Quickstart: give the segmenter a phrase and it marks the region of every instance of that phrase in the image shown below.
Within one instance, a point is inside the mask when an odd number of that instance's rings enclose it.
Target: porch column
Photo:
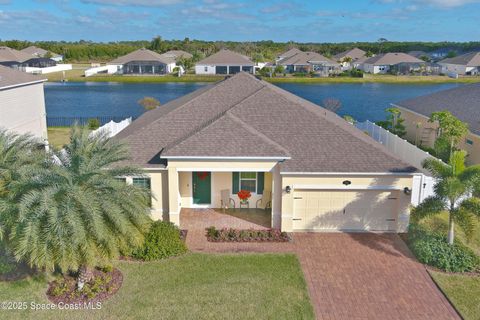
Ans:
[[[277,229],[281,229],[282,219],[282,213],[281,209],[282,203],[282,181],[279,168],[277,164],[272,171],[272,200],[271,204],[272,210],[272,217],[271,221],[272,225],[272,228]]]
[[[179,201],[179,178],[177,170],[175,167],[168,167],[168,178],[169,200],[169,221],[173,223],[178,226],[180,225],[180,209],[181,209]]]

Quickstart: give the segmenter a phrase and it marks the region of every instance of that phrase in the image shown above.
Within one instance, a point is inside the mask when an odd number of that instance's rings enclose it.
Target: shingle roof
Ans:
[[[22,62],[29,60],[33,58],[33,56],[24,52],[19,51],[5,46],[1,46],[3,47],[0,47],[0,62],[5,62],[9,61]]]
[[[193,55],[185,51],[181,50],[171,50],[161,54],[161,56],[169,57],[174,59],[177,60],[177,59],[182,57],[188,59],[194,58],[193,57]]]
[[[286,66],[287,65],[307,65],[313,62],[318,62],[336,65],[337,63],[331,59],[327,58],[320,54],[315,52],[300,52],[290,57],[280,60],[277,64]]]
[[[447,110],[462,121],[468,123],[471,132],[480,135],[480,83],[475,83],[441,91],[431,94],[410,99],[404,100],[394,104],[397,105],[428,117],[434,112],[438,111]]]
[[[279,55],[278,54],[278,58],[282,59],[290,57],[298,53],[299,53],[303,52],[297,48],[292,48],[287,51]]]
[[[153,51],[143,48],[132,52],[128,54],[117,58],[108,63],[111,64],[125,64],[129,62],[136,61],[154,61],[159,62],[165,64],[169,64],[172,60],[165,57]]]
[[[403,53],[386,53],[384,54],[380,54],[365,60],[364,64],[381,65],[393,65],[401,63],[424,63],[424,61],[410,55]]]
[[[354,49],[347,50],[343,52],[337,54],[333,56],[333,57],[335,61],[339,61],[346,57],[348,57],[352,58],[353,61],[363,58],[366,56],[366,52],[358,48],[352,48]]]
[[[13,69],[8,67],[0,66],[0,90],[3,90],[9,88],[23,85],[28,84],[39,83],[47,80],[42,77],[23,72]]]
[[[264,81],[258,79],[245,73],[240,73],[232,77],[164,105],[157,109],[146,113],[115,137],[124,141],[130,146],[132,161],[137,165],[148,167],[162,167],[169,156],[196,157],[285,157],[281,170],[289,172],[411,172],[415,169],[401,161],[368,136],[333,113]]]
[[[236,65],[253,66],[254,64],[248,57],[232,51],[226,49],[222,49],[216,53],[196,63],[196,65]]]
[[[464,65],[468,67],[475,67],[480,66],[480,52],[473,52],[465,54],[456,57],[450,58],[445,59],[440,61],[439,63]]]

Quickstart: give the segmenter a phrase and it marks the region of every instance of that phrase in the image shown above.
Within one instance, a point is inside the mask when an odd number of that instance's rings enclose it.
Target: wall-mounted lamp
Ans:
[[[352,182],[348,180],[346,180],[342,182],[343,185],[348,186],[352,184]]]
[[[286,186],[285,190],[287,194],[291,192],[291,187],[290,186]]]
[[[410,195],[412,193],[412,189],[411,189],[407,187],[406,186],[403,190],[406,195]]]

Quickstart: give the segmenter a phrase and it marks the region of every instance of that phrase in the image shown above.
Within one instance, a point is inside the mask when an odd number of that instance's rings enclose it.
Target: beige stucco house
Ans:
[[[429,147],[433,147],[438,134],[438,123],[429,122],[428,120],[433,112],[446,110],[450,112],[459,119],[469,125],[470,132],[464,140],[459,144],[459,148],[468,152],[467,164],[480,164],[480,82],[475,84],[465,85],[456,88],[445,90],[428,95],[402,101],[392,104],[392,106],[399,108],[402,112],[401,118],[405,119],[404,123],[407,133],[406,138],[410,141],[418,145]]]
[[[47,80],[40,77],[6,67],[0,66],[0,127],[9,130],[22,134],[29,133],[43,140],[47,140],[47,133],[46,116],[44,92],[44,82]]]
[[[448,58],[443,60],[438,63],[441,67],[443,73],[457,75],[480,75],[480,52],[471,52],[456,57]]]
[[[225,189],[238,206],[237,192],[242,189],[251,190],[250,208],[255,208],[257,201],[265,197],[271,198],[271,226],[286,231],[379,231],[404,232],[408,224],[412,184],[416,169],[398,159],[381,145],[333,113],[244,72],[203,88],[146,113],[114,137],[130,145],[131,163],[143,167],[148,173],[148,177],[138,177],[136,182],[150,187],[152,192],[152,216],[157,219],[166,219],[179,224],[182,218],[182,208],[221,208],[221,194]],[[258,201],[259,206],[263,208],[264,202]]]

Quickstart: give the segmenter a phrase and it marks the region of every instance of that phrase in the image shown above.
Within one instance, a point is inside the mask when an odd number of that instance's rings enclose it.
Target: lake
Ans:
[[[141,84],[98,82],[68,82],[66,83],[45,83],[45,92],[47,115],[48,119],[67,118],[114,117],[118,119],[132,116],[137,117],[143,113],[143,109],[136,101],[146,96],[154,97],[164,104],[169,101],[191,92],[207,84],[204,83],[169,83]],[[342,105],[338,112],[341,115],[350,115],[359,121],[369,120],[374,121],[385,119],[385,110],[391,102],[399,101],[407,98],[414,97],[457,86],[458,84],[386,84],[382,83],[322,84],[306,84],[282,83],[277,85],[282,88],[317,104],[321,104],[324,99],[332,98],[340,100]]]

